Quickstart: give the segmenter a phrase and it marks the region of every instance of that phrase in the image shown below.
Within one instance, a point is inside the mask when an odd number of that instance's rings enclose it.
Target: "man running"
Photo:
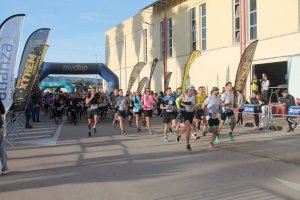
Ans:
[[[176,106],[174,97],[172,96],[172,92],[171,88],[167,88],[165,92],[165,95],[163,99],[162,98],[162,103],[160,106],[160,107],[164,112],[163,122],[164,126],[164,132],[163,130],[164,135],[163,140],[164,142],[168,142],[168,132],[172,134],[172,130],[170,126],[171,121],[172,122],[172,126],[175,127],[176,127],[176,111],[175,113]]]
[[[187,93],[182,95],[181,96],[179,99],[179,104],[183,106],[185,110],[183,116],[184,114],[184,123],[185,129],[184,131],[186,135],[186,142],[187,146],[186,147],[187,151],[192,151],[190,143],[190,134],[194,116],[195,102],[194,90],[191,88],[194,88],[190,86],[188,87],[187,88]],[[181,137],[181,136],[179,133],[177,137],[177,141],[178,143]]]
[[[140,96],[138,91],[137,93],[134,92],[132,97],[131,100],[131,101],[133,105],[133,112],[135,116],[136,120],[136,125],[138,133],[139,132],[141,132],[140,124],[141,122],[142,108],[140,100]]]
[[[234,98],[233,87],[231,82],[227,82],[225,86],[225,91],[221,96],[222,106],[221,121],[219,125],[218,136],[217,134],[216,141],[219,142],[220,140],[220,135],[219,135],[226,120],[228,118],[230,119],[230,123],[231,129],[230,133],[228,134],[228,138],[230,141],[234,141],[233,132],[236,124],[235,120],[234,111],[233,113]]]
[[[204,127],[202,134],[204,136],[206,135],[207,131],[207,127],[206,120],[204,116],[204,109],[203,111],[202,106],[207,97],[206,91],[204,86],[202,86],[198,88],[198,94],[196,98],[196,104],[195,119],[195,123],[196,129],[200,130],[201,121],[203,121]],[[199,135],[197,138],[197,135],[194,131],[193,136],[195,139],[199,139]]]
[[[86,98],[86,104],[90,104],[90,106],[88,116],[88,136],[91,137],[91,128],[93,124],[94,135],[95,134],[97,133],[96,128],[96,127],[99,121],[99,111],[98,107],[99,101],[99,95],[94,91],[92,91],[91,96]]]
[[[118,119],[118,111],[115,107],[116,99],[118,96],[118,89],[114,89],[113,93],[111,94],[110,101],[111,107],[114,111],[113,119],[112,124],[113,128],[115,128],[116,123],[117,125]]]
[[[154,134],[153,133],[151,129],[151,120],[153,113],[153,106],[155,102],[155,98],[154,97],[151,93],[150,87],[146,89],[146,94],[142,96],[141,101],[142,107],[143,105],[144,115],[146,119],[146,122],[148,130],[150,135]]]
[[[207,98],[206,99],[203,104],[202,107],[202,108],[205,113],[207,122],[208,122],[209,128],[209,132],[212,133],[211,143],[210,141],[209,146],[211,148],[215,147],[214,146],[214,144],[213,144],[218,134],[218,130],[220,122],[217,115],[221,108],[221,100],[218,96],[219,92],[219,90],[217,87],[213,87],[211,92],[211,96]]]

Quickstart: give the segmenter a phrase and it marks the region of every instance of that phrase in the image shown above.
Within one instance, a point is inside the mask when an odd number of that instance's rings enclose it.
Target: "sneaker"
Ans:
[[[197,136],[196,132],[193,132],[192,135],[193,139],[196,139]]]
[[[220,135],[218,134],[215,139],[215,142],[218,144],[221,142]]]
[[[197,140],[198,140],[202,137],[200,136],[198,136],[194,139]]]
[[[169,130],[168,135],[171,136],[173,135],[173,131],[170,127]]]
[[[153,133],[151,129],[149,131],[149,135],[153,135]]]
[[[298,125],[299,127],[299,122],[296,122],[295,125],[296,126],[292,129],[297,129]]]
[[[88,133],[89,138],[90,137],[92,136],[90,130]]]
[[[203,134],[201,135],[205,137],[208,131],[207,132],[207,128],[206,127],[202,133]]]
[[[179,144],[181,136],[181,135],[177,135],[176,140]]]
[[[186,147],[187,151],[190,151],[188,152],[192,151],[190,144],[189,143]]]
[[[286,131],[289,132],[294,132],[294,129],[292,128],[290,128]]]
[[[164,135],[163,140],[166,144],[168,141],[168,140],[167,136],[165,136]]]
[[[211,142],[210,141],[208,148],[210,149],[214,149],[214,144]]]
[[[2,174],[5,175],[9,174],[11,172],[8,170],[2,170]]]
[[[140,132],[141,132],[141,128],[139,127],[137,127],[137,131]]]
[[[98,133],[97,132],[96,128],[94,126],[93,131],[94,129],[94,134]]]
[[[125,137],[127,134],[125,130],[123,130],[122,133]]]
[[[228,140],[231,141],[235,141],[235,140],[233,136],[231,132],[229,135],[228,133]]]

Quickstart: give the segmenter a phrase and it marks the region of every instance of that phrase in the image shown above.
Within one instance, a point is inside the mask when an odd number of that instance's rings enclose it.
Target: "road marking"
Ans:
[[[299,192],[300,192],[300,184],[284,180],[276,178],[272,178],[274,179],[291,188]]]

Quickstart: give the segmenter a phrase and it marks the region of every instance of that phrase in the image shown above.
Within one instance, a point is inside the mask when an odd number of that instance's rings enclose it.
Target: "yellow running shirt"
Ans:
[[[202,105],[206,99],[207,97],[208,96],[204,93],[199,93],[197,96],[196,100],[196,104],[198,105]]]

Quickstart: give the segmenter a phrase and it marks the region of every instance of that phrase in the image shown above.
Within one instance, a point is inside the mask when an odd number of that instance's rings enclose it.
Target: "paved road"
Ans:
[[[186,152],[183,139],[178,145],[173,136],[168,144],[164,144],[161,139],[161,128],[160,121],[156,118],[154,128],[157,134],[150,136],[145,133],[138,134],[134,129],[130,129],[128,136],[124,137],[107,122],[98,127],[100,133],[88,139],[85,124],[80,124],[76,126],[64,124],[57,133],[58,141],[55,146],[52,141],[49,146],[39,143],[18,144],[17,148],[8,148],[9,166],[14,172],[7,176],[0,176],[0,199],[7,200],[49,200],[116,199],[159,199],[163,200],[180,199],[192,200],[197,199],[226,199],[230,200],[243,199],[299,199],[300,193],[300,133],[290,134],[283,132],[261,133],[250,129],[243,128],[237,130],[236,142],[229,143],[225,139],[216,150],[212,151],[207,150],[208,138],[192,142],[193,152]]]

